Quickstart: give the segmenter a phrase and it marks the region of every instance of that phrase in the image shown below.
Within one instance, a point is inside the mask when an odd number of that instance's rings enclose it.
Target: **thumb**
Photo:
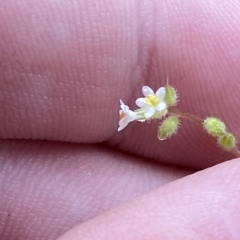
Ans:
[[[240,239],[240,190],[240,177],[239,173],[240,165],[240,160],[233,160],[189,176],[164,186],[149,194],[137,199],[132,202],[117,208],[103,215],[89,221],[73,229],[58,239],[61,240],[75,240],[79,239],[92,240],[121,240],[151,240],[155,239],[174,240],[200,239],[211,240],[213,239],[218,240],[222,239],[227,240],[236,240]]]

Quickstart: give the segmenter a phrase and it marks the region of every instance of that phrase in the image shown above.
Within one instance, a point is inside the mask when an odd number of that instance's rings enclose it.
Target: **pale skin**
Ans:
[[[0,1],[0,135],[1,139],[0,156],[0,239],[5,240],[25,239],[101,240],[210,239],[240,239],[240,161],[216,146],[215,140],[209,136],[197,125],[184,121],[177,135],[167,141],[159,141],[156,135],[157,121],[150,123],[131,123],[121,132],[117,133],[119,98],[133,108],[135,99],[141,96],[141,89],[144,84],[156,89],[166,84],[166,80],[177,89],[180,97],[179,109],[195,114],[200,117],[213,116],[222,118],[232,133],[240,140],[239,122],[240,30],[240,1],[176,0],[161,1],[157,0],[141,1],[134,0],[98,1],[91,0],[51,1]],[[203,171],[190,175],[199,170]]]

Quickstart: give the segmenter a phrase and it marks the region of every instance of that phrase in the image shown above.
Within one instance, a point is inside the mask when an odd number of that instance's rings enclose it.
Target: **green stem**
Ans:
[[[168,114],[177,116],[183,118],[187,119],[197,124],[202,126],[204,121],[205,120],[197,116],[190,113],[188,113],[182,112],[176,108],[172,108],[171,110],[170,108]],[[239,157],[240,157],[240,151],[237,147],[237,146],[232,149],[228,151],[234,155],[234,156]]]
[[[170,109],[168,113],[172,115],[174,115],[180,117],[185,118],[197,124],[202,126],[202,124],[204,120],[205,119],[201,119],[201,118],[190,113],[186,113],[182,112],[176,108],[172,108],[174,109]]]

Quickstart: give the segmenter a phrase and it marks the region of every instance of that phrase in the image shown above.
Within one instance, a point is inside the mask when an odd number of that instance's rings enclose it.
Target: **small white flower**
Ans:
[[[136,101],[136,105],[141,108],[144,112],[144,115],[146,119],[148,119],[155,115],[158,118],[163,116],[166,115],[167,111],[167,105],[165,101],[164,102],[165,92],[165,87],[160,87],[154,94],[154,92],[151,88],[147,86],[143,86],[142,91],[142,92],[145,97],[143,98],[138,98]]]
[[[120,119],[119,122],[119,126],[118,131],[120,131],[124,129],[129,123],[138,119],[139,117],[138,113],[131,110],[130,110],[128,106],[126,105],[120,100],[120,104],[121,110],[119,112]]]

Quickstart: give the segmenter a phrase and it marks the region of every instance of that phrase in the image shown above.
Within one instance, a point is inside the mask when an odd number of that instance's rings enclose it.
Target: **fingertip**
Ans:
[[[238,173],[240,168],[240,160],[237,159],[194,174],[164,186],[151,193],[123,206],[117,208],[103,215],[81,225],[73,229],[58,239],[61,240],[73,240],[77,239],[94,240],[103,240],[117,239],[126,240],[177,239],[193,239],[216,240],[225,239],[234,240],[240,239],[240,233],[239,229],[240,221],[240,209],[239,205],[240,197],[240,187],[239,183],[240,177]]]

